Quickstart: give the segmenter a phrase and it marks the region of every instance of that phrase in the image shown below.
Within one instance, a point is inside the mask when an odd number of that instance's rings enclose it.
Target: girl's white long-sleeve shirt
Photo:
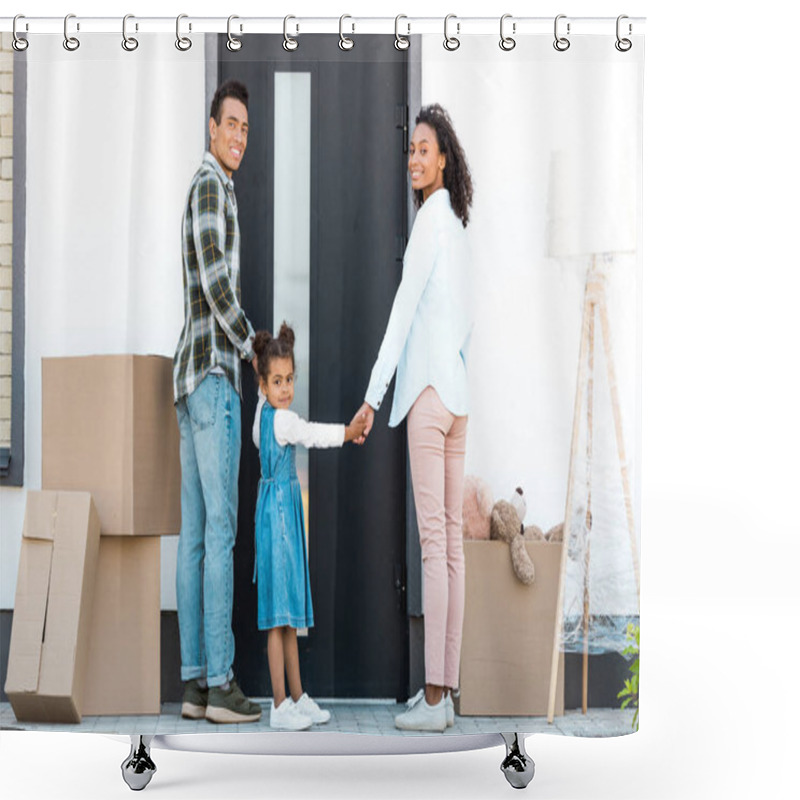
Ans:
[[[279,445],[283,446],[300,444],[308,448],[325,448],[340,447],[344,444],[345,426],[341,424],[311,423],[305,420],[294,412],[288,409],[276,409],[274,423],[274,434]],[[255,446],[260,449],[260,423],[262,408],[267,399],[259,389],[259,399],[254,420],[252,433]]]
[[[466,233],[461,222],[452,209],[448,190],[443,188],[432,193],[418,211],[404,256],[402,279],[397,291],[381,347],[372,371],[365,399],[375,410],[379,408],[393,376],[397,372],[393,404],[388,425],[392,428],[401,422],[421,392],[429,385],[435,389],[446,408],[456,416],[468,414],[467,353],[472,324],[470,301],[470,256]]]

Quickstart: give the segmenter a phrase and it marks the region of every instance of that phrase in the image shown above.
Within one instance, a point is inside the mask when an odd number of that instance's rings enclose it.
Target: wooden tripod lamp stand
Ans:
[[[558,668],[563,630],[564,594],[568,555],[573,537],[573,521],[576,517],[575,498],[581,427],[586,426],[586,495],[585,528],[589,535],[592,529],[592,468],[596,323],[599,319],[603,344],[608,387],[616,438],[616,443],[638,605],[640,586],[638,551],[633,507],[608,312],[605,269],[597,263],[613,262],[613,254],[635,251],[634,205],[620,202],[618,185],[613,198],[603,197],[605,187],[594,193],[580,191],[563,153],[554,153],[551,161],[549,256],[564,259],[578,258],[589,263],[585,282],[577,378],[569,463],[564,531],[551,668],[548,710],[548,722],[554,721]],[[584,552],[583,587],[583,654],[582,709],[587,714],[590,601],[589,573],[591,537],[587,536]]]

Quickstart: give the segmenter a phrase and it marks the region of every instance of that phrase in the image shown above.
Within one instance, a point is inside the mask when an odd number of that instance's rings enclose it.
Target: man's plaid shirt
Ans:
[[[240,305],[239,228],[233,182],[224,172],[214,156],[206,151],[202,164],[195,174],[189,190],[183,220],[183,240],[182,249],[185,323],[174,355],[173,376],[175,402],[194,391],[208,372],[217,367],[222,369],[237,391],[241,395],[241,359],[253,360],[254,354],[252,340],[254,332]]]

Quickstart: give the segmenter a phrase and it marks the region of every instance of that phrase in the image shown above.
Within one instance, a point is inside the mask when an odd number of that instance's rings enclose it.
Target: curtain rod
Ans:
[[[345,15],[341,18],[293,16],[287,17],[197,17],[181,14],[180,26],[183,34],[234,33],[238,36],[250,34],[283,34],[287,31],[293,36],[311,33],[338,34],[400,34],[404,36],[419,34],[443,34],[445,30],[445,17],[366,17]],[[570,35],[600,34],[615,35],[619,23],[617,18],[559,16],[558,27]],[[451,14],[448,21],[448,35],[499,34],[501,17],[460,17]],[[554,34],[555,17],[516,17],[505,14],[504,31],[511,35]],[[69,15],[69,32],[94,33],[123,33],[123,17],[85,17]],[[65,30],[65,17],[30,17],[18,15],[16,26],[16,34],[63,34]],[[175,33],[177,20],[172,17],[138,17],[128,15],[126,26],[127,33]],[[621,30],[624,36],[644,34],[645,17],[624,17]],[[0,32],[13,32],[15,17],[0,17]]]

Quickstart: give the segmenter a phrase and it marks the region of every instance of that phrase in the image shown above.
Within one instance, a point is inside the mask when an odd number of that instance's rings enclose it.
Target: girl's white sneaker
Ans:
[[[408,703],[408,711],[395,716],[395,724],[398,729],[405,730],[412,730],[444,732],[447,726],[446,704],[444,696],[435,706],[430,706],[425,699],[423,688]]]
[[[446,723],[447,727],[453,727],[455,721],[454,702],[452,698],[452,692],[449,692],[445,698],[446,710]]]
[[[326,723],[330,720],[331,716],[329,711],[321,709],[315,701],[309,697],[307,693],[304,693],[299,700],[295,702],[295,707],[303,714],[311,719],[313,724],[322,724]]]
[[[290,697],[287,697],[277,708],[272,700],[271,702],[270,713],[270,727],[274,729],[292,731],[296,731],[305,730],[311,727],[312,723],[311,718],[300,712]]]

